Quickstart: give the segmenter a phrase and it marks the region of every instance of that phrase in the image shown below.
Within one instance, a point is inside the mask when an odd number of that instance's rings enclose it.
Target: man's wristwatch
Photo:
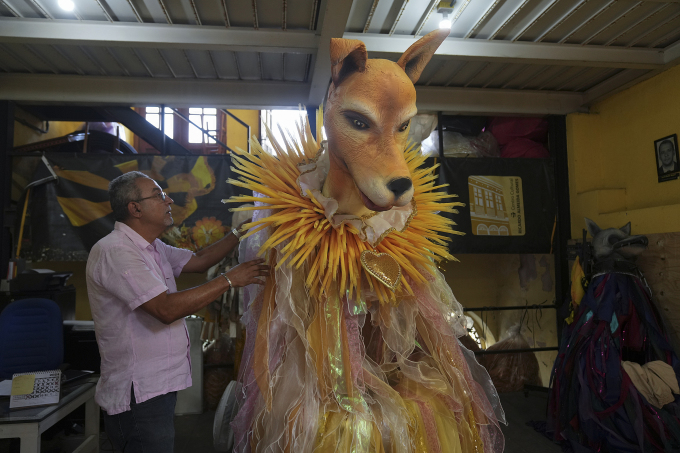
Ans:
[[[233,288],[234,286],[233,284],[227,275],[224,272],[220,274],[226,279],[229,284],[230,288]]]
[[[240,239],[242,235],[237,228],[233,228],[231,231],[233,235],[237,237],[237,239]]]

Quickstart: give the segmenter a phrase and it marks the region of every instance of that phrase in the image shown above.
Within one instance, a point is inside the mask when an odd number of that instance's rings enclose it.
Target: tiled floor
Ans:
[[[507,426],[501,425],[506,441],[505,453],[561,453],[561,448],[525,424],[529,421],[544,421],[547,402],[547,393],[533,391],[526,398],[523,392],[501,394],[501,399],[508,422]],[[213,429],[214,411],[207,411],[202,414],[177,416],[175,424],[176,433],[175,448],[175,453],[211,453],[216,451],[213,447]],[[83,438],[73,431],[67,436],[63,431],[58,433],[45,433],[42,440],[42,453],[55,453],[70,452]],[[11,453],[18,452],[18,442],[0,441],[0,453]],[[101,435],[100,449],[101,453],[112,453],[114,449],[103,431]]]

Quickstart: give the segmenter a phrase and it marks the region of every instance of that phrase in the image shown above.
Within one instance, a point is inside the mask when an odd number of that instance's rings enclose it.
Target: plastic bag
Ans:
[[[433,114],[416,114],[411,120],[409,132],[407,141],[408,140],[414,143],[420,143],[427,139],[431,134],[433,130],[437,127],[437,115]]]
[[[522,353],[503,353],[489,354],[478,356],[480,364],[486,368],[498,392],[514,392],[523,390],[525,384],[541,386],[542,382],[540,375],[538,360],[533,352],[524,352]],[[486,350],[493,351],[502,351],[506,350],[530,348],[529,343],[521,333],[521,324],[516,324],[508,329],[508,337],[496,343]]]
[[[443,131],[444,143],[444,156],[449,157],[498,157],[500,153],[497,143],[493,135],[488,132],[483,132],[475,137],[471,137],[465,136],[457,132],[453,132]],[[422,142],[421,148],[423,154],[437,157],[439,154],[439,135],[437,130],[434,130],[430,136]]]
[[[499,146],[495,138],[492,133],[488,131],[485,131],[480,133],[477,137],[471,140],[471,146],[475,149],[477,154],[481,157],[498,157],[501,155]]]
[[[470,139],[457,132],[450,132],[444,131],[443,136],[444,156],[451,157],[477,157],[477,150],[470,144]],[[423,154],[439,157],[439,135],[438,130],[434,130],[428,138],[422,142],[421,149]]]
[[[446,115],[442,115],[442,125],[445,131],[453,132],[457,132],[466,136],[471,137],[478,136],[484,129],[487,123],[487,117],[485,116]]]

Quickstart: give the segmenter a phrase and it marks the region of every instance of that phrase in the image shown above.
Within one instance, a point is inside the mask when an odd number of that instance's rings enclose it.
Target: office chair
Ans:
[[[11,379],[14,373],[50,370],[59,368],[63,360],[63,332],[61,311],[55,301],[35,298],[18,300],[9,304],[0,314],[0,379]]]

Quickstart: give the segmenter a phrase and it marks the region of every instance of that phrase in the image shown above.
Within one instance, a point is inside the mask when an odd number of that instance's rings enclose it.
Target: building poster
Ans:
[[[521,176],[487,176],[469,175],[468,180],[468,186],[470,205],[470,213],[473,235],[518,236],[524,236],[526,231],[524,208],[524,201]]]

